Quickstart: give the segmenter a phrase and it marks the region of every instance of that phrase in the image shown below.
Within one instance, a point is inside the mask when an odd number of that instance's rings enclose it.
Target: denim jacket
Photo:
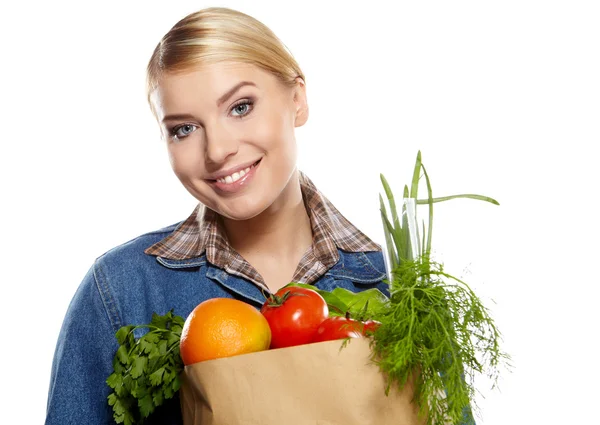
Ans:
[[[256,285],[240,277],[230,274],[206,261],[205,256],[183,260],[170,260],[145,254],[144,250],[173,232],[177,224],[142,236],[109,251],[96,260],[82,281],[69,306],[59,335],[52,367],[47,410],[46,425],[114,424],[112,410],[107,401],[110,390],[105,381],[112,372],[112,362],[118,346],[115,334],[121,326],[149,323],[153,312],[163,315],[173,308],[175,314],[186,317],[198,303],[210,298],[225,297],[240,299],[259,308],[266,298]],[[382,251],[352,253],[339,250],[340,258],[314,285],[326,291],[340,287],[356,292],[376,287],[389,296],[387,284],[381,281],[386,275]],[[154,412],[147,424],[173,425],[182,423],[179,401],[176,396]]]

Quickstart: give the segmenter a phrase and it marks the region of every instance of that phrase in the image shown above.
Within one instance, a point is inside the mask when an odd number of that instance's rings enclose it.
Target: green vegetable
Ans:
[[[388,378],[388,392],[393,382],[401,388],[409,379],[415,379],[415,398],[421,413],[428,415],[428,424],[461,423],[471,415],[471,406],[476,407],[473,399],[475,374],[486,373],[496,385],[500,366],[510,358],[500,350],[500,334],[488,312],[471,288],[464,282],[445,272],[443,266],[431,258],[433,203],[462,197],[482,200],[498,205],[497,201],[484,196],[465,194],[433,199],[430,181],[418,152],[410,190],[405,185],[403,204],[399,213],[391,189],[383,174],[381,179],[390,209],[391,219],[388,214],[383,200],[380,196],[382,222],[384,227],[390,268],[390,301],[383,312],[374,316],[382,324],[374,334],[372,343],[373,359]],[[421,238],[416,217],[416,205],[428,205],[428,226],[423,222]],[[428,194],[427,199],[417,199],[421,170],[425,178]]]
[[[163,404],[164,400],[172,398],[180,388],[181,383],[179,377],[184,367],[179,352],[179,343],[184,320],[181,316],[174,315],[172,310],[162,317],[154,313],[150,325],[128,326],[121,327],[116,334],[119,346],[113,361],[114,371],[105,382],[114,390],[108,397],[108,404],[113,407],[113,416],[116,423],[128,425],[140,424],[159,406]],[[134,330],[147,327],[148,332],[137,340],[134,336]]]

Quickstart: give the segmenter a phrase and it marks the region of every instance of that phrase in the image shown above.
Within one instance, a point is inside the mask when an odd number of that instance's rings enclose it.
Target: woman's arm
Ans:
[[[104,299],[101,295],[101,289],[96,278],[97,263],[88,272],[76,292],[66,313],[58,339],[52,366],[45,425],[92,424],[114,424],[111,409],[106,400],[110,390],[105,381],[112,371],[112,360],[118,346],[115,336],[115,329],[109,318],[106,307],[108,292],[104,291]]]

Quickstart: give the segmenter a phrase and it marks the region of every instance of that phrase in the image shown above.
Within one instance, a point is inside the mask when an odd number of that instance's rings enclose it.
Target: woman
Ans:
[[[233,297],[259,307],[265,300],[264,293],[273,292],[291,281],[309,283],[327,291],[340,286],[356,292],[375,287],[386,292],[384,259],[380,247],[345,219],[296,166],[295,128],[304,125],[309,117],[304,75],[290,53],[269,29],[251,17],[229,9],[209,8],[187,16],[172,28],[156,47],[148,66],[148,101],[165,140],[174,173],[199,204],[186,221],[143,235],[98,257],[79,287],[69,307],[58,340],[51,377],[46,424],[112,424],[112,412],[106,401],[110,390],[104,381],[112,371],[112,361],[118,346],[114,334],[122,325],[148,323],[154,311],[161,315],[174,308],[174,313],[186,317],[197,304],[212,297]],[[151,423],[181,424],[178,399],[173,399],[151,418]]]

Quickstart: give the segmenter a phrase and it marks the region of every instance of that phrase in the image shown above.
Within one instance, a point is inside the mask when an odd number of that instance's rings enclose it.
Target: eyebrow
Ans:
[[[237,84],[230,89],[217,100],[217,106],[220,106],[241,88],[245,86],[252,86],[256,87],[255,83],[248,81],[242,81]],[[193,115],[187,114],[171,114],[173,115],[168,115],[163,118],[162,121],[163,122],[171,120],[185,120],[194,119]]]
[[[248,81],[242,81],[234,86],[218,99],[217,104],[217,106],[219,106],[227,100],[241,88],[247,85],[250,85],[256,87],[256,84],[252,82]]]

